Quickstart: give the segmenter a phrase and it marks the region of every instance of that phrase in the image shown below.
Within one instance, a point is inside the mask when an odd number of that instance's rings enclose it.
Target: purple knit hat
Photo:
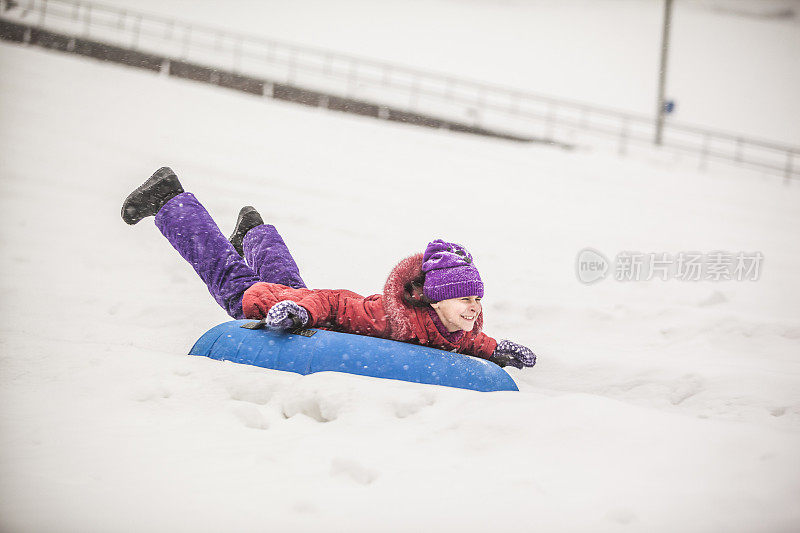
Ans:
[[[431,300],[436,301],[471,296],[483,297],[484,287],[478,271],[474,266],[471,254],[461,245],[438,239],[428,244],[423,256],[422,272],[426,274],[423,290],[424,295]]]

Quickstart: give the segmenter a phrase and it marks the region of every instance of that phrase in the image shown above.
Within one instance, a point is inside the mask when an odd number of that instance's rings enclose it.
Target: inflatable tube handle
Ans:
[[[261,319],[260,321],[254,322],[248,322],[240,325],[241,329],[242,328],[254,330],[261,329],[266,326],[266,319]]]
[[[293,326],[287,331],[307,337],[313,336],[316,331],[305,328],[303,321],[299,317],[292,315]],[[266,317],[257,322],[249,322],[245,323],[240,326],[242,328],[254,330],[261,329],[266,326]]]

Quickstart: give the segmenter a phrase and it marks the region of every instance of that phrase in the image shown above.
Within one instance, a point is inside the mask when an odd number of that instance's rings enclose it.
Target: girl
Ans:
[[[429,243],[424,253],[411,256],[401,261],[388,276],[383,293],[365,297],[347,290],[312,290],[307,288],[287,247],[275,228],[264,223],[256,210],[249,206],[241,209],[234,233],[228,241],[193,194],[184,191],[175,173],[164,166],[127,197],[122,206],[122,219],[129,224],[135,224],[147,216],[155,216],[155,224],[172,245],[193,267],[217,302],[235,319],[263,319],[268,327],[279,329],[314,327],[419,344],[487,359],[501,366],[511,365],[520,368],[534,365],[537,357],[530,349],[507,340],[498,342],[481,332],[483,322],[481,300],[484,290],[482,281],[469,252],[460,245],[437,239]]]

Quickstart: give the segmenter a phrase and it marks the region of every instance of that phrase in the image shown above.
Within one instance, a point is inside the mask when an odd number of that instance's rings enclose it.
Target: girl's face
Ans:
[[[480,297],[471,296],[469,297],[455,298],[444,300],[431,304],[442,322],[449,332],[453,332],[461,330],[468,331],[472,330],[476,320],[482,309]]]

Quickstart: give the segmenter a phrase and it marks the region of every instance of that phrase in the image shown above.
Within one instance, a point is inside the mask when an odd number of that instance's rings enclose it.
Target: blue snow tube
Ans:
[[[198,339],[189,353],[217,359],[306,375],[316,372],[333,371],[380,378],[394,379],[418,383],[439,385],[481,391],[519,391],[514,380],[500,367],[486,360],[427,347],[378,338],[315,329],[287,332],[278,332],[267,329],[249,329],[243,326],[255,324],[247,320],[234,320],[215,326]]]

